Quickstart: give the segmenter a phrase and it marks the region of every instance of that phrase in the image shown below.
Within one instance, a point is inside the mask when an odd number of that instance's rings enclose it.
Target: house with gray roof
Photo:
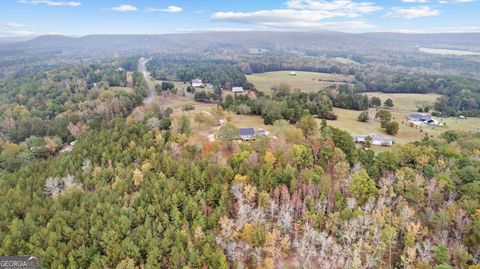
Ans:
[[[423,124],[434,125],[438,125],[438,122],[431,117],[433,116],[426,114],[417,113],[413,113],[409,115],[408,120],[410,123],[417,124]]]
[[[241,139],[244,141],[248,141],[255,138],[255,132],[254,128],[240,128],[239,130]]]

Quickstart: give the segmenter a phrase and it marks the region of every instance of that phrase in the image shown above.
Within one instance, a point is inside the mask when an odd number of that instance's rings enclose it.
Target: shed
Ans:
[[[199,87],[203,86],[203,83],[201,79],[193,79],[191,83],[193,87]]]
[[[232,92],[236,93],[241,92],[245,91],[244,90],[243,87],[232,87]]]

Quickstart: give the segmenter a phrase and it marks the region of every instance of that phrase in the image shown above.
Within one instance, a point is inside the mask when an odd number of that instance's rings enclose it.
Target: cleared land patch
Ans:
[[[433,93],[426,94],[404,93],[391,93],[371,92],[367,92],[363,93],[370,97],[375,96],[379,97],[382,101],[382,103],[389,98],[394,102],[394,110],[403,110],[416,111],[419,107],[432,106],[435,102],[441,95]]]
[[[349,83],[352,83],[354,80],[353,76],[323,73],[313,72],[296,72],[296,75],[291,75],[289,71],[279,71],[275,72],[269,72],[257,74],[247,75],[248,81],[254,84],[257,89],[266,93],[271,93],[271,87],[278,86],[283,83],[287,84],[293,89],[299,89],[305,92],[316,92],[324,89],[332,85],[337,85]]]
[[[419,47],[419,51],[426,53],[432,54],[445,55],[465,56],[480,56],[480,52],[467,51],[463,50],[442,49],[434,48],[429,48]]]

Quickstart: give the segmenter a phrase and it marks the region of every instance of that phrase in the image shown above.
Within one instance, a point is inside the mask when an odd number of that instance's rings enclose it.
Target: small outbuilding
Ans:
[[[244,92],[244,91],[243,87],[232,87],[232,92],[235,93],[239,93]]]
[[[201,79],[194,79],[193,81],[192,79],[191,85],[192,83],[192,87],[202,87],[203,85],[203,83]]]
[[[254,128],[240,128],[239,130],[241,139],[244,141],[248,141],[255,138],[255,132]]]

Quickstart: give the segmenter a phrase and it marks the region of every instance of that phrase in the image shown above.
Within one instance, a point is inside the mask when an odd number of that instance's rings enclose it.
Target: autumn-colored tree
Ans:
[[[313,135],[317,130],[318,132],[318,125],[314,117],[310,115],[304,115],[296,124],[297,128],[301,129],[305,138],[308,138],[308,136]]]

